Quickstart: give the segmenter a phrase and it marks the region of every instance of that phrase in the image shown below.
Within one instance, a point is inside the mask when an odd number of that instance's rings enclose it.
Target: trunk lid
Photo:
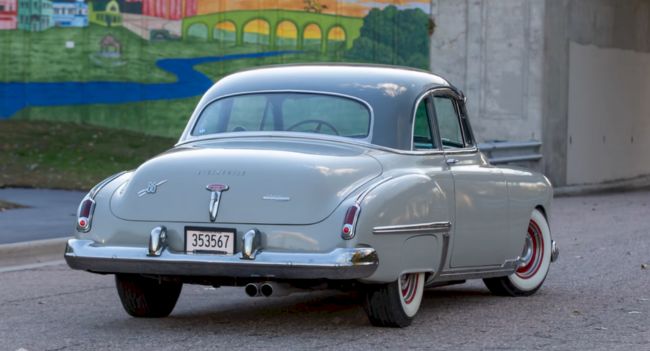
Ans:
[[[111,210],[117,217],[128,220],[210,223],[209,209],[212,193],[205,187],[211,184],[228,185],[228,190],[222,191],[215,223],[282,224],[312,224],[327,218],[347,196],[360,186],[381,174],[382,169],[378,161],[366,154],[366,148],[325,142],[250,140],[215,141],[189,147],[179,147],[146,162],[137,169],[130,181],[115,192],[111,200]]]

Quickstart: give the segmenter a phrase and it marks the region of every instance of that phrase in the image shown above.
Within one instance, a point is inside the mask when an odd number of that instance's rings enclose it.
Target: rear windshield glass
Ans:
[[[302,132],[335,135],[353,138],[364,138],[368,136],[370,127],[370,113],[367,107],[360,102],[352,99],[330,95],[306,93],[257,93],[227,97],[210,103],[201,113],[192,131],[192,136],[200,136],[218,133],[231,132],[262,131]]]

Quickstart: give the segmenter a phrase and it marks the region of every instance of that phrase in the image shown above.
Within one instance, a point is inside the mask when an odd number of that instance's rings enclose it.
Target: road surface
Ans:
[[[0,190],[0,199],[28,207],[0,212],[0,244],[5,244],[56,238],[69,237],[73,235],[76,221],[76,212],[79,204],[87,192],[58,190],[8,188]]]
[[[650,350],[650,267],[643,269],[650,261],[650,191],[555,199],[552,215],[552,229],[561,251],[559,259],[552,267],[544,286],[535,296],[524,298],[493,297],[479,281],[426,291],[421,309],[412,326],[404,329],[381,329],[370,326],[354,295],[335,292],[300,294],[277,298],[247,298],[241,288],[209,288],[201,286],[185,286],[177,307],[168,319],[135,319],[128,316],[120,306],[112,277],[70,270],[64,264],[0,274],[0,348],[4,350],[188,350],[211,349],[304,349],[371,350],[379,349],[522,350]]]

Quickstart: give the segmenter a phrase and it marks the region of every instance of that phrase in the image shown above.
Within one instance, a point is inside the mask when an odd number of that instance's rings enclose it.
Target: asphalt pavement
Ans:
[[[0,190],[0,199],[25,206],[27,207],[0,212],[0,244],[5,244],[56,238],[69,237],[73,235],[77,208],[86,192],[59,190],[37,189],[8,188]]]
[[[513,298],[492,296],[480,281],[471,281],[466,284],[427,290],[419,313],[412,326],[404,329],[383,329],[370,326],[354,294],[335,292],[306,293],[276,298],[248,298],[241,288],[220,288],[186,285],[174,312],[165,319],[137,319],[129,317],[121,308],[112,277],[71,270],[63,264],[0,273],[0,350],[174,350],[241,349],[270,350],[301,349],[373,350],[377,349],[470,350],[650,350],[650,255],[650,191],[635,192],[562,198],[555,199],[550,219],[553,235],[560,245],[560,258],[553,265],[542,289],[531,297]]]

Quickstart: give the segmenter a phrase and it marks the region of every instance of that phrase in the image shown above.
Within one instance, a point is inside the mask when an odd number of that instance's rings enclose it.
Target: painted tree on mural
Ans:
[[[353,46],[346,55],[349,59],[357,61],[408,66],[427,69],[429,65],[429,39],[431,22],[427,14],[418,9],[412,9],[400,10],[396,7],[391,5],[381,9],[373,8],[364,19],[360,32],[360,37],[355,40]]]

